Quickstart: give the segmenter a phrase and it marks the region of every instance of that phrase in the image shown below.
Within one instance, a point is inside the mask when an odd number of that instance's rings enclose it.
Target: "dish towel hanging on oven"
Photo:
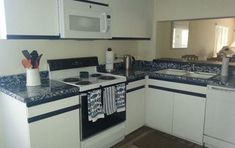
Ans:
[[[99,89],[100,90],[95,90],[88,92],[87,101],[88,99],[88,120],[94,122],[96,122],[98,119],[103,118],[104,118],[104,113],[102,105],[101,90]]]
[[[117,112],[122,112],[126,110],[126,104],[125,100],[126,96],[126,84],[124,83],[120,84],[119,84],[115,86],[116,90],[115,89],[116,93],[115,92],[116,96],[116,100]]]
[[[106,113],[106,115],[110,115],[117,111],[116,101],[115,96],[115,87],[113,86],[109,87],[104,88],[103,93],[103,105],[104,113]]]

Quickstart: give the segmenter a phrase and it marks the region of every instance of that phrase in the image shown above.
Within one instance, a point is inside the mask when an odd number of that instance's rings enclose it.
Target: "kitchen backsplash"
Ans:
[[[219,74],[221,70],[221,65],[219,64],[214,64],[191,62],[184,62],[165,60],[161,60],[157,59],[159,60],[148,61],[136,60],[134,63],[134,70],[137,71],[141,71],[150,72],[168,68],[186,70],[193,70],[192,67],[193,63],[194,65],[194,71],[205,72],[215,73]],[[15,77],[17,79],[22,79],[24,82],[26,77],[24,72],[21,74],[16,75],[2,76],[0,77],[0,81],[6,81],[6,79],[11,79]],[[114,71],[123,71],[125,70],[124,63],[122,62],[118,63],[115,63],[114,66]],[[40,71],[41,79],[48,79],[49,77],[48,71]],[[106,65],[102,64],[98,66],[97,67],[97,71],[101,72],[105,72],[105,66]],[[234,70],[235,72],[235,66],[230,66],[229,68],[231,74]]]
[[[156,71],[158,70],[171,68],[172,69],[178,69],[192,71],[204,72],[215,73],[219,74],[221,71],[221,65],[219,64],[206,63],[192,62],[174,61],[169,60],[165,60],[157,59],[158,60],[148,61],[144,61],[138,60],[134,62],[134,70],[141,71]],[[116,71],[125,70],[123,61],[119,63],[115,63],[114,66],[114,71]],[[105,65],[99,65],[97,68],[98,71],[103,72],[105,71]],[[235,66],[229,66],[230,72],[235,71]]]
[[[133,69],[139,71],[137,70],[144,71],[151,71],[152,67],[152,63],[154,62],[150,61],[147,61],[137,60],[134,62]],[[125,70],[124,63],[122,62],[118,63],[114,63],[114,71],[121,71]],[[100,64],[102,65],[97,66],[97,71],[103,72],[106,71],[105,68],[105,64]]]

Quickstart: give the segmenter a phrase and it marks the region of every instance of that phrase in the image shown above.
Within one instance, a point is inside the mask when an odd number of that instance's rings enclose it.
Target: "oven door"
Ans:
[[[81,140],[85,140],[85,139],[90,137],[109,128],[114,126],[125,121],[126,119],[126,111],[113,113],[113,114],[108,116],[106,115],[105,114],[105,118],[98,119],[96,122],[89,121],[88,118],[88,107],[87,98],[87,94],[84,94],[80,95],[81,106],[80,115],[80,122],[83,122],[80,124],[81,128]]]
[[[78,1],[70,0],[61,0],[60,9],[60,25],[61,37],[64,38],[81,38],[85,39],[96,38],[111,38],[111,10],[109,6],[104,6],[88,3]]]

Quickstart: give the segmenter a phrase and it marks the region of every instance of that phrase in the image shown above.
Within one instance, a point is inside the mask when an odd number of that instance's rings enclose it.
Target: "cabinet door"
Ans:
[[[120,37],[141,38],[150,38],[151,34],[151,25],[152,27],[151,20],[152,20],[151,13],[153,11],[152,7],[153,5],[151,4],[152,0],[144,1],[146,0],[113,0],[111,1],[112,11],[112,37]]]
[[[204,121],[205,107],[205,103],[206,99],[204,98],[175,93],[174,109],[173,124],[173,134],[178,137],[179,137],[195,142],[199,144],[202,144],[203,132]]]
[[[58,9],[57,0],[4,0],[5,4],[5,11],[6,21],[7,35],[36,35],[59,36],[58,13]]]
[[[171,134],[172,130],[173,109],[174,93],[169,92],[151,88],[148,88],[146,94],[146,122],[147,126],[149,126],[155,129]]]
[[[139,128],[143,126],[145,121],[144,113],[145,103],[145,88],[144,88],[131,92],[127,93],[127,104],[126,117],[127,115],[126,122],[126,135],[129,134]]]
[[[80,138],[79,133],[80,135],[79,128],[79,113],[78,109],[72,111],[61,114],[47,118],[45,119],[30,123],[29,127],[30,129],[30,138],[31,148],[67,148],[65,147],[72,148],[80,148]]]

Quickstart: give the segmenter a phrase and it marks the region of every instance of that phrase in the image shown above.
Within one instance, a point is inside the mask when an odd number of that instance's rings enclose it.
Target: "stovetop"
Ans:
[[[127,81],[126,80],[126,78],[122,76],[112,75],[114,74],[98,73],[92,73],[94,74],[90,74],[88,78],[81,78],[78,76],[71,77],[67,77],[59,79],[58,80],[58,81],[63,82],[67,84],[73,85],[79,87],[79,88],[81,92],[84,91],[101,87],[103,87],[119,83]]]
[[[80,57],[82,58],[78,58],[62,59],[48,60],[49,71],[49,75],[50,79],[56,80],[64,83],[79,87],[79,91],[82,92],[87,91],[93,89],[97,89],[101,87],[105,87],[116,84],[126,82],[126,77],[122,76],[114,75],[113,74],[101,73],[97,72],[96,67],[98,64],[98,58],[96,57]]]

